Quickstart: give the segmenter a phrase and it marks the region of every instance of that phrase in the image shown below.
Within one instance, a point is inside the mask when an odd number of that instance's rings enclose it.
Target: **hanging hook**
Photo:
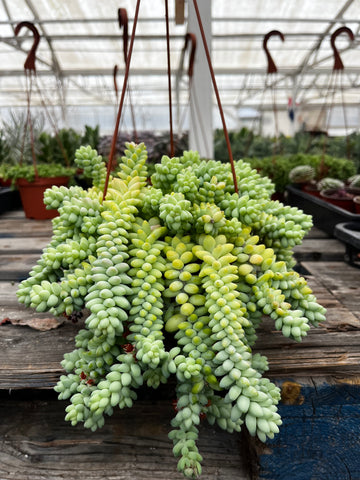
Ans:
[[[118,66],[116,65],[115,64],[113,71],[113,77],[114,87],[116,98],[117,100],[118,98],[118,92],[117,77]]]
[[[185,43],[183,49],[184,54],[188,46],[189,40],[191,43],[191,47],[189,60],[188,73],[189,78],[192,78],[193,74],[194,62],[197,43],[196,36],[194,33],[187,33],[185,36]]]
[[[263,48],[266,54],[268,62],[268,66],[267,73],[275,73],[277,72],[277,68],[271,56],[267,46],[267,43],[271,36],[272,36],[276,35],[280,37],[283,42],[285,39],[284,35],[279,31],[277,30],[272,30],[265,35],[263,41]]]
[[[33,23],[27,21],[23,21],[16,25],[14,32],[17,37],[22,27],[26,27],[32,31],[34,38],[33,44],[29,52],[24,64],[24,70],[31,70],[36,72],[35,64],[36,52],[40,39],[40,35],[37,29]]]
[[[347,33],[351,41],[354,41],[354,35],[350,28],[349,28],[345,26],[339,28],[331,35],[331,39],[330,41],[334,54],[334,63],[333,70],[343,70],[344,66],[337,48],[335,45],[335,40],[337,36],[343,33]]]
[[[124,8],[119,8],[118,11],[118,19],[120,30],[123,26],[123,47],[124,59],[125,65],[127,61],[128,47],[128,19],[127,10]]]

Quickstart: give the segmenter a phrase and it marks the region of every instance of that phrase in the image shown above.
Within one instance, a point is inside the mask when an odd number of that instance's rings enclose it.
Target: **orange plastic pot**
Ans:
[[[23,208],[26,216],[28,218],[40,220],[45,219],[51,219],[58,215],[57,210],[47,210],[43,200],[45,190],[54,186],[66,186],[69,181],[69,177],[65,176],[60,177],[38,178],[31,183],[24,179],[18,179],[17,184],[19,191]]]

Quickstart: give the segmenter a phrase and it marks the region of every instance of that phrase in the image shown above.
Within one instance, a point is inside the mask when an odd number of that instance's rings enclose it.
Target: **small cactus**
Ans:
[[[333,178],[329,177],[325,177],[317,183],[317,187],[319,191],[330,189],[341,189],[345,186],[344,182],[338,179]]]
[[[289,178],[291,182],[296,183],[306,183],[314,179],[315,175],[315,171],[314,168],[309,165],[301,165],[294,167],[289,173]]]
[[[360,188],[360,174],[356,174],[348,179],[349,186],[352,188]]]

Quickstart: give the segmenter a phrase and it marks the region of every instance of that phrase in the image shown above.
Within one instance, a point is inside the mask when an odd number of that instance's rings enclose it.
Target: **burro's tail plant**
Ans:
[[[265,442],[278,432],[281,420],[276,408],[280,398],[279,388],[262,375],[268,368],[266,357],[251,352],[262,316],[271,316],[276,329],[299,342],[312,325],[324,320],[325,310],[317,302],[304,278],[295,272],[292,251],[312,225],[311,218],[301,211],[270,200],[274,185],[241,160],[235,164],[239,193],[235,193],[229,165],[215,161],[202,161],[196,152],[186,152],[179,159],[164,156],[148,184],[145,146],[128,143],[117,173],[111,176],[105,200],[102,196],[107,168],[99,155],[89,147],[81,147],[76,154],[76,162],[93,181],[93,186],[87,190],[77,187],[53,187],[45,192],[45,201],[49,208],[57,208],[60,215],[53,220],[53,237],[27,279],[20,284],[17,294],[20,302],[41,312],[72,316],[85,309],[88,313],[84,328],[77,333],[74,351],[65,354],[62,365],[67,374],[62,376],[55,388],[61,399],[70,399],[65,418],[73,425],[83,421],[85,427],[94,430],[102,426],[106,415],[111,415],[114,408],[132,407],[138,387],[145,384],[155,389],[174,375],[177,382],[176,392],[177,406],[170,433],[179,470],[188,478],[197,478],[201,473],[201,456],[197,448],[198,428],[203,418],[229,432],[239,431],[244,423],[250,434]]]

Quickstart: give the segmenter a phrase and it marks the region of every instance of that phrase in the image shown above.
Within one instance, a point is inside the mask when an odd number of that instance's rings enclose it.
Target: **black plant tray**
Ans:
[[[286,201],[290,205],[295,206],[301,209],[306,213],[312,215],[314,224],[318,228],[333,236],[336,225],[340,223],[347,223],[351,222],[360,223],[360,214],[355,214],[327,202],[326,201],[305,192],[298,188],[289,185],[287,186]]]
[[[7,187],[0,187],[0,214],[4,213],[11,210],[21,207],[21,201],[19,193],[17,190],[13,190]]]
[[[344,243],[346,247],[345,260],[349,263],[354,266],[360,267],[360,222],[350,222],[346,223],[341,223],[336,226],[334,231],[335,237]]]

